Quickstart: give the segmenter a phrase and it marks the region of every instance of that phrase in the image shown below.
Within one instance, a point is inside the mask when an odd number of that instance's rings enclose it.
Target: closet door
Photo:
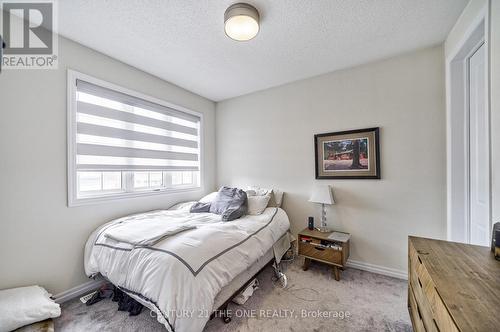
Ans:
[[[488,115],[486,105],[486,64],[485,47],[483,43],[469,59],[469,85],[468,89],[469,93],[469,166],[470,173],[469,182],[470,219],[469,220],[469,242],[472,244],[488,246],[490,241],[489,198],[490,194],[489,183],[490,174],[489,145],[489,136]]]

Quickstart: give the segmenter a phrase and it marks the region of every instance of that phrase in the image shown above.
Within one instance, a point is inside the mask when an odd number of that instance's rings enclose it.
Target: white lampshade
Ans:
[[[330,185],[319,185],[315,187],[309,200],[309,202],[324,204],[326,204],[330,205],[335,204],[335,203]]]
[[[259,31],[259,14],[256,8],[246,3],[238,3],[229,7],[226,11],[224,17],[226,35],[235,40],[240,41],[248,41],[255,37]]]

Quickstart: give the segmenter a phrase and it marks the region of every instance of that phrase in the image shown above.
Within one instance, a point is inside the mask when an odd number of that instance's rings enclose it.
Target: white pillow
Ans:
[[[269,202],[269,206],[272,207],[281,207],[284,193],[283,191],[275,189],[261,188],[257,186],[249,186],[246,191],[248,196],[250,192],[251,193],[258,196],[270,194],[271,198]]]
[[[273,192],[277,207],[281,207],[283,199],[284,193],[283,191],[275,189],[272,189]]]
[[[268,194],[272,189],[263,188],[256,186],[248,186],[246,192],[251,194],[252,195],[256,196],[260,196]]]
[[[1,290],[0,293],[0,332],[10,331],[29,324],[60,316],[61,312],[60,306],[51,299],[49,293],[43,288],[39,286],[30,286],[11,289]]]
[[[247,196],[248,209],[247,212],[248,215],[260,215],[266,208],[268,204],[271,197],[271,196],[272,195],[268,194],[267,195],[255,196]]]
[[[215,198],[216,197],[218,192],[213,192],[203,197],[199,200],[199,202],[204,203],[212,202]]]
[[[249,189],[250,190],[246,190],[247,197],[248,196],[256,196],[257,194],[255,190]]]

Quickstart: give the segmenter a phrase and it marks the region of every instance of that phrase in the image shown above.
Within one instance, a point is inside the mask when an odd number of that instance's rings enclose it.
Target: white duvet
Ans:
[[[87,242],[85,250],[85,271],[88,276],[93,276],[99,273],[145,305],[156,312],[158,319],[169,331],[188,332],[202,331],[213,310],[214,300],[221,289],[268,251],[279,238],[288,231],[290,225],[287,215],[281,208],[266,208],[262,215],[252,216],[248,215],[230,222],[222,222],[219,215],[204,213],[193,214],[184,209],[178,210],[163,210],[134,215],[115,220],[104,225],[94,231]],[[163,239],[152,246],[136,246],[115,240],[104,235],[114,227],[125,227],[129,225],[136,230],[141,230],[136,224],[146,220],[164,221],[166,223],[185,223],[195,227]],[[148,234],[139,234],[147,239]]]

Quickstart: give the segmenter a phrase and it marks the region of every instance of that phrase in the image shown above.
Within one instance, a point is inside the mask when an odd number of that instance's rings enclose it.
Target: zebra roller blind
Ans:
[[[106,170],[129,171],[133,170],[150,171],[158,170],[165,171],[175,170],[182,171],[198,171],[200,167],[200,117],[119,92],[98,86],[81,80],[77,80],[76,145],[76,167],[78,171]]]

